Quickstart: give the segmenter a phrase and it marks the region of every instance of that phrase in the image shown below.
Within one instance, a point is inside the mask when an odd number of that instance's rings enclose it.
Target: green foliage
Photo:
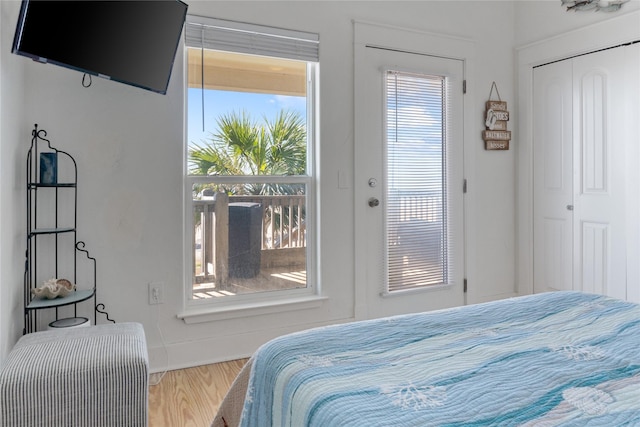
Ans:
[[[300,175],[306,173],[306,132],[305,123],[299,113],[282,110],[272,122],[264,119],[262,123],[254,122],[247,112],[238,113],[234,112],[220,116],[217,120],[218,131],[211,134],[210,139],[200,144],[193,144],[189,151],[189,173],[193,175],[239,175],[243,176],[268,175],[279,176]],[[290,185],[243,185],[224,188],[216,185],[214,191],[224,191],[230,194],[298,194],[300,189]]]

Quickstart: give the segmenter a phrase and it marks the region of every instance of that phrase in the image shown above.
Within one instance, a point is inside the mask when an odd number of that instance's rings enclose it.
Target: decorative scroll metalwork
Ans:
[[[103,314],[106,318],[106,320],[112,322],[112,323],[116,323],[115,320],[111,319],[109,316],[108,312],[104,311],[105,307],[106,306],[102,303],[100,303],[95,306],[95,311],[98,313]]]

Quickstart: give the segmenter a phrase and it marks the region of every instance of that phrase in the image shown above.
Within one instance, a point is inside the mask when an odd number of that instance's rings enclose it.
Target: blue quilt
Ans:
[[[640,426],[640,306],[602,296],[573,292],[552,292],[439,311],[398,316],[313,329],[272,340],[260,348],[252,358],[252,366],[241,421],[242,426],[330,427],[335,426],[537,426]]]

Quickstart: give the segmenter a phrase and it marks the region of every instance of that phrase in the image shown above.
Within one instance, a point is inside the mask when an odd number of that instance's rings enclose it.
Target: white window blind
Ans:
[[[447,237],[446,122],[446,81],[445,77],[394,71],[386,71],[386,160],[387,188],[386,219],[388,292],[405,290],[447,283]]]
[[[185,44],[190,47],[219,50],[314,62],[319,62],[319,38],[318,34],[283,29],[216,19],[190,16],[186,21]]]

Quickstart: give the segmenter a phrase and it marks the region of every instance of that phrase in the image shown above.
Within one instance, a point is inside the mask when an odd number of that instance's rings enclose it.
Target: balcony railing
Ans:
[[[239,203],[246,204],[257,204],[261,214],[260,225],[260,267],[305,266],[306,233],[305,224],[305,195],[241,196],[228,196],[224,193],[216,193],[214,197],[204,200],[193,200],[194,216],[193,251],[193,268],[194,284],[213,282],[218,286],[224,286],[229,278],[229,236],[230,212],[229,207]],[[249,228],[249,223],[240,225]]]

